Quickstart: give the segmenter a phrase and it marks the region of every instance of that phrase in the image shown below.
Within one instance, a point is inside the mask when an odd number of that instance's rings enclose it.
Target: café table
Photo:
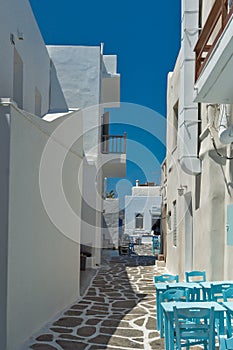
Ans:
[[[174,350],[174,318],[173,307],[176,306],[177,308],[181,308],[188,307],[186,308],[195,307],[200,308],[198,307],[209,308],[214,307],[215,315],[215,319],[218,319],[219,323],[218,324],[218,334],[223,336],[224,332],[224,313],[227,309],[222,305],[216,302],[200,301],[202,302],[165,302],[161,303],[161,307],[163,311],[164,315],[165,325],[165,349],[168,350]]]
[[[233,280],[222,280],[220,281],[211,281],[201,282],[199,283],[201,286],[203,290],[203,300],[206,301],[211,301],[211,285],[220,284],[225,283],[223,284],[233,283]]]
[[[222,305],[227,309],[226,312],[226,322],[227,332],[227,336],[230,337],[232,336],[232,329],[231,320],[233,316],[233,302],[229,302],[231,301],[227,302],[222,302]]]
[[[197,293],[197,297],[200,298],[200,290],[202,290],[202,288],[199,283],[178,282],[177,282],[173,283],[154,283],[156,290],[156,309],[157,317],[156,326],[157,330],[161,333],[162,329],[162,323],[161,325],[162,319],[161,300],[161,293],[168,289],[169,288],[186,289],[190,289],[193,293]],[[163,334],[160,335],[163,336]]]

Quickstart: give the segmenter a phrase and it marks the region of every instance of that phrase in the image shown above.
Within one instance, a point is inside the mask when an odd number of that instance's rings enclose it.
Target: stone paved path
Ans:
[[[115,255],[111,257],[106,256],[103,260],[103,262],[85,295],[81,298],[73,305],[57,320],[48,326],[44,333],[31,339],[30,344],[24,349],[49,350],[53,350],[57,349],[62,350],[98,350],[102,349],[115,350],[125,350],[138,349],[151,350],[153,349],[164,350],[164,343],[156,329],[155,290],[153,284],[153,275],[164,273],[164,268],[156,268],[155,263],[155,258],[151,256],[151,245],[145,244],[140,246],[136,246],[136,251],[137,255],[131,256],[118,256],[115,251]]]

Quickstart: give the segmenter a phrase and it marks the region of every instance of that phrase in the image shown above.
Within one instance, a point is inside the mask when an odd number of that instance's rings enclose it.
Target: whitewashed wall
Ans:
[[[226,247],[226,241],[225,237],[226,231],[226,208],[228,203],[232,201],[232,187],[227,185],[231,183],[232,174],[231,162],[220,158],[215,151],[209,134],[207,133],[202,139],[200,150],[200,157],[202,161],[201,187],[200,196],[200,207],[195,216],[194,227],[195,240],[194,243],[195,264],[201,266],[206,269],[208,278],[214,280],[219,280],[225,278],[229,279],[233,278],[232,268],[226,258],[230,251],[232,256],[232,247]],[[213,104],[206,105],[204,102],[201,106],[202,130],[208,125],[217,125],[218,121],[218,109],[213,100]],[[204,24],[214,2],[213,0],[209,1],[204,0],[202,4],[202,23]],[[213,130],[218,150],[223,154],[230,154],[229,150],[218,141],[217,133]],[[200,249],[202,253],[200,258]]]
[[[82,238],[82,243],[87,245],[91,248],[94,264],[100,264],[100,249],[102,246],[101,229],[102,203],[102,173],[100,169],[97,169],[97,161],[100,150],[100,126],[102,109],[99,105],[101,101],[101,54],[99,46],[90,47],[78,46],[48,46],[47,48],[54,65],[56,76],[61,86],[68,108],[81,108],[83,117],[83,144],[85,156],[85,160],[83,181]],[[57,104],[55,97],[55,107]]]
[[[117,198],[112,199],[108,198],[106,200],[105,198],[103,205],[103,209],[104,225],[103,232],[104,236],[103,239],[107,239],[108,244],[107,244],[106,248],[118,248],[119,236],[119,199]]]
[[[180,93],[180,56],[178,56],[176,64],[173,72],[169,73],[167,83],[167,142],[166,146],[167,152],[166,156],[167,162],[167,215],[170,215],[169,224],[167,218],[167,232],[166,241],[167,239],[166,265],[167,269],[172,273],[176,274],[180,272],[180,260],[183,255],[183,244],[181,247],[181,238],[183,235],[183,228],[180,223],[178,218],[179,225],[178,226],[178,245],[176,248],[173,243],[173,228],[174,228],[172,224],[173,220],[173,203],[178,200],[178,196],[177,189],[181,182],[180,178],[181,174],[181,169],[178,163],[177,147],[174,143],[174,129],[173,122],[174,112],[173,108],[176,104],[179,99]]]
[[[132,195],[135,196],[160,196],[160,186],[133,186],[132,189]]]
[[[100,141],[99,129],[100,125],[99,107],[100,99],[100,47],[68,46],[47,46],[48,51],[56,70],[57,76],[69,108],[79,108],[83,109],[83,121],[84,143],[84,150],[87,157],[89,155],[96,156],[98,150],[97,146]]]
[[[76,227],[77,233],[76,239],[70,238],[69,234],[73,229],[62,209],[55,201],[57,215],[62,218],[63,215],[67,226],[67,236],[56,227],[48,215],[42,202],[39,184],[39,172],[41,156],[49,135],[56,125],[60,124],[65,118],[49,123],[34,116],[26,116],[12,107],[11,116],[10,191],[9,228],[8,246],[8,265],[7,338],[7,350],[17,350],[20,344],[58,312],[75,300],[79,294],[79,268],[80,261],[79,248],[80,225]],[[77,175],[81,165],[82,147],[79,143],[75,152],[69,151],[65,160],[63,168],[63,184],[66,198],[77,216],[81,219],[81,196],[79,190]],[[54,162],[61,155],[54,153]],[[82,129],[82,122],[79,118],[79,128]],[[52,180],[48,178],[42,181]]]
[[[1,47],[0,54],[1,67],[0,72],[0,97],[9,97],[13,98],[13,76],[14,54],[14,49],[17,51],[23,63],[23,108],[31,113],[35,113],[35,89],[37,88],[41,95],[42,99],[42,103],[41,114],[44,115],[49,110],[49,90],[50,68],[50,60],[45,46],[33,14],[28,0],[22,1],[10,0],[1,2],[0,21],[1,25],[0,36]],[[18,33],[23,34],[23,40],[18,40]],[[14,45],[10,39],[12,33],[14,40]]]

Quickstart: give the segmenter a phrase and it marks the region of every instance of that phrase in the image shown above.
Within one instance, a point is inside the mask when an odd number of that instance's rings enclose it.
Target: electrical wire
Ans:
[[[214,148],[218,156],[219,156],[224,159],[228,160],[232,160],[233,158],[233,157],[229,157],[222,154],[218,151],[214,137],[211,132],[210,130],[210,135],[212,142]]]
[[[214,119],[212,123],[212,128],[216,131],[218,132],[220,126],[224,127],[224,126],[226,126],[221,124],[222,122],[224,111],[226,108],[225,104],[224,106],[224,110],[222,109],[221,111],[220,105],[215,105],[209,104],[207,107],[207,120],[209,121],[208,111],[208,107],[210,106],[215,107],[215,112]],[[231,157],[226,156],[220,153],[218,149],[213,135],[211,129],[210,125],[208,128],[210,133],[211,140],[214,148],[218,156],[224,159],[228,160],[232,160],[233,158],[233,156]],[[220,125],[219,124],[217,128],[215,124],[216,122],[216,109],[220,108],[219,118],[221,118],[220,121]]]

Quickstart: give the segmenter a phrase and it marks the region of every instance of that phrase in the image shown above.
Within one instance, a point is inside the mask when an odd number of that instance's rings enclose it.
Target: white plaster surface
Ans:
[[[99,100],[100,92],[99,94],[100,74],[100,47],[72,46],[47,46],[49,54],[53,61],[56,71],[58,79],[60,83],[69,108],[77,107],[84,108],[99,104]]]
[[[99,151],[98,149],[100,141],[100,114],[101,110],[99,105],[101,101],[101,93],[100,89],[101,77],[100,63],[101,63],[100,47],[68,46],[47,46],[49,54],[53,62],[56,73],[56,76],[60,83],[68,108],[80,108],[83,112],[83,123],[84,145],[84,149],[86,156],[90,155],[92,157],[97,155]]]
[[[119,199],[117,198],[112,199],[108,198],[110,199],[105,199],[103,205],[103,213],[104,223],[105,223],[103,232],[104,236],[104,239],[107,239],[108,243],[108,247],[113,247],[117,248],[118,247],[119,237],[119,209],[120,211],[119,204]]]
[[[35,89],[37,88],[41,95],[42,99],[42,105],[41,109],[42,115],[48,112],[49,106],[49,91],[50,69],[50,60],[45,46],[30,6],[29,1],[22,1],[10,0],[1,2],[0,21],[1,25],[0,38],[1,46],[0,55],[1,66],[0,73],[0,97],[13,97],[13,61],[14,49],[17,51],[23,63],[23,108],[31,113],[35,113]],[[18,40],[18,32],[23,33],[24,40]],[[11,34],[13,33],[15,45],[11,44],[10,39]]]
[[[136,186],[132,187],[132,195],[135,196],[160,196],[160,186]]]
[[[44,148],[53,127],[53,122],[48,123],[37,117],[24,114],[12,107],[11,112],[10,200],[8,250],[8,301],[7,316],[8,324],[7,349],[12,350],[18,349],[20,344],[31,334],[41,327],[44,323],[59,311],[76,299],[79,294],[79,241],[80,227],[76,226],[77,236],[76,242],[60,231],[53,223],[48,215],[42,202],[39,184],[39,173],[41,157]],[[78,149],[73,149],[67,153],[63,168],[63,189],[69,203],[78,216],[81,217],[81,196],[78,188],[77,175],[82,159],[77,153]],[[72,230],[57,202],[54,202],[57,214],[67,223],[67,234]],[[54,162],[60,154],[54,154]],[[55,126],[59,122],[55,121]]]

